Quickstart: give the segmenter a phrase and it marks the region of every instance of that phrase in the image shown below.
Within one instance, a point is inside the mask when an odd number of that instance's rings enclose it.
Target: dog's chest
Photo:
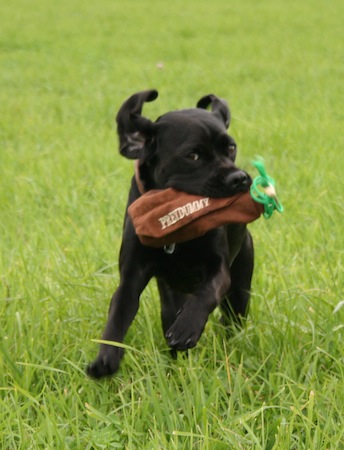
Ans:
[[[206,281],[207,277],[207,269],[206,264],[200,264],[199,262],[186,264],[184,261],[173,261],[171,265],[161,267],[157,275],[161,277],[169,284],[172,289],[180,292],[189,293],[194,292],[197,288],[199,286]]]
[[[212,246],[206,246],[207,242],[201,240],[197,246],[185,244],[176,245],[173,253],[169,254],[162,251],[161,257],[157,266],[157,276],[162,278],[169,284],[172,289],[185,293],[189,293],[193,292],[199,287],[206,283],[216,275],[220,269],[223,258],[216,252]]]

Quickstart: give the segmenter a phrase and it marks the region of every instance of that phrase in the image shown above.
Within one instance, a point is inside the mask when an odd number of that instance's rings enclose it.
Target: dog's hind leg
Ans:
[[[223,317],[222,319],[224,324],[227,325],[233,324],[242,325],[242,319],[246,317],[248,313],[250,297],[251,283],[254,265],[254,252],[252,238],[249,232],[247,232],[239,252],[232,264],[230,268],[230,273],[231,283],[228,295],[225,296],[221,303],[221,308]]]

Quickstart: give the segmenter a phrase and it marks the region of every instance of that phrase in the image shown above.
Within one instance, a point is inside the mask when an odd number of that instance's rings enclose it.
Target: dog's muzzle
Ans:
[[[226,185],[236,190],[246,189],[247,188],[248,189],[252,182],[252,180],[250,176],[245,172],[241,170],[236,170],[238,171],[231,172],[227,175],[226,176],[224,181]]]

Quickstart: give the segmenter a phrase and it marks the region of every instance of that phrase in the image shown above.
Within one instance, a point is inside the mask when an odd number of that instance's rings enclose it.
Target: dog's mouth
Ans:
[[[239,193],[243,193],[248,192],[252,183],[252,180],[249,174],[242,170],[235,168],[230,169],[226,168],[220,168],[214,173],[203,176],[199,173],[193,175],[172,175],[167,182],[163,183],[161,188],[172,188],[193,195],[205,196],[212,198],[221,198],[230,197]]]

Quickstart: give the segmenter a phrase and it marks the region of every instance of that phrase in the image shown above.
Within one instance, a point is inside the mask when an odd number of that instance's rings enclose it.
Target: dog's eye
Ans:
[[[190,159],[193,161],[197,161],[198,160],[200,156],[199,153],[195,152],[193,152],[189,154],[188,157]]]
[[[234,144],[230,144],[228,148],[229,153],[232,154],[234,153],[236,149],[236,145]]]

